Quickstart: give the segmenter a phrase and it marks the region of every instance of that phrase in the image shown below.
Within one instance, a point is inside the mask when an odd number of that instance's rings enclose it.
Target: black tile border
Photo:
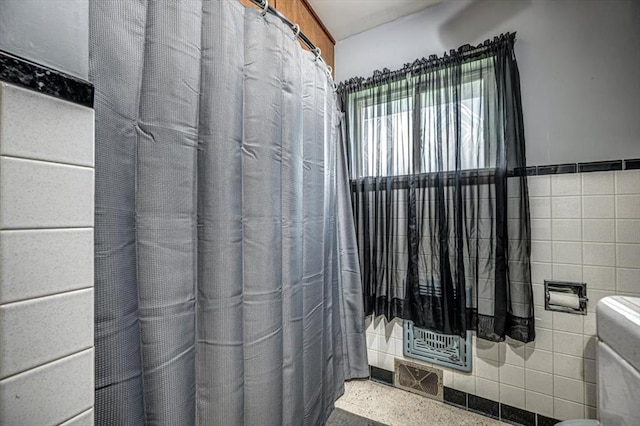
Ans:
[[[640,169],[640,159],[626,159],[625,161],[624,159],[625,170],[631,170]]]
[[[553,426],[560,422],[561,421],[551,418],[538,414],[537,415],[537,425],[540,426]]]
[[[509,171],[508,177],[522,176],[523,172],[528,176],[536,176],[610,171],[633,170],[640,169],[640,158],[635,159],[615,160],[575,163],[569,163],[553,165],[529,166],[524,169],[519,168]],[[462,185],[477,184],[492,184],[494,180],[494,169],[483,169],[479,170],[463,170],[457,176],[455,172],[444,172],[445,187],[451,185],[460,177]],[[435,185],[437,173],[428,173],[414,176],[405,175],[399,176],[392,176],[391,189],[406,189],[413,185],[418,188],[431,187]],[[351,192],[379,191],[388,189],[387,182],[382,185],[376,182],[376,178],[367,177],[350,180]]]
[[[532,412],[514,407],[504,404],[500,404],[500,416],[503,421],[512,422],[517,425],[530,426],[536,426],[536,414]]]
[[[374,366],[370,366],[370,379],[373,381],[393,386],[394,384],[394,372],[390,371],[380,368]]]
[[[468,410],[490,417],[498,419],[500,418],[500,405],[498,402],[471,394],[468,394]]]
[[[574,163],[569,163],[552,165],[530,166],[526,168],[526,172],[527,176],[534,176],[558,174],[595,172],[606,171],[614,171],[640,169],[640,158],[636,159],[627,159]]]
[[[469,393],[451,388],[443,385],[443,403],[450,405],[495,419],[499,419],[510,424],[525,426],[553,426],[561,421],[554,419],[530,411],[518,408]],[[374,366],[369,366],[370,370],[370,380],[384,384],[393,386],[393,372]]]
[[[443,386],[443,398],[444,402],[448,404],[457,406],[466,409],[467,407],[467,393],[462,391],[457,390],[449,387]]]
[[[27,60],[0,50],[0,81],[8,83],[84,106],[93,108],[94,94],[94,87],[90,82],[48,67]]]
[[[614,161],[607,161],[584,163],[578,163],[578,170],[580,173],[587,172],[611,171],[622,170],[623,168],[623,160],[616,160]]]
[[[540,166],[536,166],[536,174],[539,175],[560,174],[573,173],[577,173],[577,163],[569,163],[567,164],[550,165]]]

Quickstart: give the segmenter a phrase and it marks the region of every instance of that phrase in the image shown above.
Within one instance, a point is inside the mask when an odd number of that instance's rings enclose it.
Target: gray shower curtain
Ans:
[[[302,51],[288,26],[275,17],[244,8],[235,1],[196,0],[156,1],[91,2],[91,77],[96,89],[96,233],[95,264],[96,424],[235,425],[321,424],[343,390],[344,379],[368,376],[360,277],[340,126],[333,88],[324,68],[311,53]]]

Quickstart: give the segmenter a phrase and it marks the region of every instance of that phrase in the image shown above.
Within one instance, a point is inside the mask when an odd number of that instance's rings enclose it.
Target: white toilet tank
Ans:
[[[636,426],[640,425],[640,298],[619,296],[604,297],[598,302],[596,311],[597,331],[599,341],[597,354],[598,378],[599,415],[601,424],[605,426],[614,426],[623,425]]]

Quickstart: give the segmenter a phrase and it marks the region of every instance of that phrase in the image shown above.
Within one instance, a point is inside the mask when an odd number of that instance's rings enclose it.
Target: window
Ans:
[[[461,75],[462,82],[453,83],[455,76],[447,74],[439,81],[428,80],[428,85],[417,77],[409,84],[410,88],[372,97],[370,92],[365,94],[356,103],[357,136],[351,140],[359,140],[361,145],[358,151],[361,155],[352,159],[352,178],[396,176],[457,170],[480,169],[495,166],[495,156],[487,145],[486,111],[490,97],[486,95],[495,88],[494,77],[487,69],[492,69],[485,59],[466,65],[468,69]],[[482,66],[482,73],[478,71]]]

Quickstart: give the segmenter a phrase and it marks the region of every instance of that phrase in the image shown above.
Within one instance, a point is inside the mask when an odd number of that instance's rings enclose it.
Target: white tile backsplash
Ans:
[[[551,262],[552,255],[551,254],[551,241],[531,241],[531,262]]]
[[[583,334],[563,332],[554,330],[553,333],[553,344],[554,352],[569,355],[580,357],[584,356],[584,347]]]
[[[552,276],[554,280],[565,281],[571,281],[578,282],[582,281],[582,275],[583,277],[582,269],[582,265],[578,264],[570,265],[572,264],[566,264],[554,263],[552,270]]]
[[[526,389],[551,396],[553,395],[553,375],[549,373],[546,373],[529,369],[525,370],[525,379]]]
[[[93,142],[94,126],[94,113],[93,109],[12,85],[0,82],[0,155],[34,159],[92,167],[94,163],[94,146]]]
[[[61,424],[60,426],[94,426],[94,410],[90,409],[86,411]]]
[[[475,362],[474,369],[476,376],[480,377],[494,381],[499,381],[499,377],[500,363],[497,361],[482,358],[478,357],[473,361]]]
[[[640,220],[636,219],[618,219],[616,222],[616,242],[623,243],[631,243],[640,244]]]
[[[483,398],[489,399],[495,401],[499,401],[499,382],[482,378],[483,377],[476,377],[475,394]]]
[[[548,197],[530,197],[530,215],[532,219],[538,219],[551,218],[551,199]]]
[[[554,241],[582,241],[582,219],[552,219],[552,235]]]
[[[616,245],[616,266],[622,268],[640,268],[640,244],[623,244],[621,243]]]
[[[520,367],[507,364],[503,364],[500,369],[500,383],[502,383],[520,388],[524,388],[525,382],[525,371],[524,367]]]
[[[536,341],[523,345],[514,344],[509,338],[507,342],[496,343],[474,338],[474,363],[472,374],[452,373],[445,369],[445,384],[468,392],[473,388],[476,395],[560,419],[594,417],[597,403],[595,393],[596,370],[595,353],[596,331],[595,306],[601,298],[618,293],[640,295],[640,172],[604,172],[530,177],[529,182],[532,225],[532,261],[531,266],[536,324]],[[586,282],[589,314],[585,316],[544,310],[543,282],[551,279],[563,281]],[[377,347],[382,352],[398,351],[392,342]],[[401,342],[401,334],[396,342]]]
[[[587,289],[615,290],[616,284],[616,268],[611,267],[584,265],[583,268],[583,280],[587,285]]]
[[[94,110],[0,82],[0,424],[60,424],[80,426],[93,424],[94,382],[93,323],[93,305],[94,145]]]
[[[533,240],[551,240],[551,219],[531,219],[531,234]]]
[[[581,174],[561,174],[557,175],[551,175],[551,195],[555,197],[556,196],[581,195],[582,189]]]
[[[91,408],[94,403],[94,349],[89,349],[10,377],[0,381],[0,424],[7,425],[30,425],[59,424]]]
[[[548,175],[544,175],[542,176],[532,176],[527,178],[529,195],[531,197],[547,197],[551,195],[551,177]]]
[[[525,364],[525,368],[538,371],[549,373],[553,373],[553,352],[537,349],[527,347],[525,349],[526,357]]]
[[[582,197],[583,205],[582,214],[583,218],[598,219],[611,219],[615,217],[615,204],[613,195],[607,195],[605,196],[586,196]]]
[[[553,399],[551,396],[527,390],[525,393],[526,403],[526,410],[534,412],[552,418],[554,414],[553,405]]]
[[[560,398],[581,404],[584,404],[584,382],[580,380],[571,379],[559,376],[554,376],[554,397]]]
[[[584,378],[583,367],[583,358],[557,353],[553,353],[553,374],[556,376],[561,376],[578,380],[582,380]]]
[[[517,408],[525,409],[525,392],[523,388],[500,383],[500,402]]]
[[[616,188],[616,194],[640,194],[640,170],[627,170],[625,171],[619,171],[615,172]]]
[[[617,274],[616,283],[617,287],[616,288],[618,292],[632,293],[636,293],[640,294],[640,269],[622,268],[617,268],[616,272]]]
[[[580,334],[584,333],[583,332],[583,316],[562,312],[552,312],[553,320],[553,327],[554,331],[562,331]]]
[[[558,242],[554,241],[552,244],[552,259],[554,263],[569,264],[582,264],[582,242]]]
[[[63,229],[0,231],[0,281],[3,285],[0,289],[0,304],[74,290],[93,286],[94,275],[93,266],[93,228],[83,229]]]
[[[640,195],[616,195],[616,217],[619,219],[635,219],[640,218]]]
[[[583,242],[606,242],[611,243],[615,242],[615,230],[616,228],[614,219],[583,219]]]
[[[0,229],[33,228],[88,227],[93,227],[94,217],[94,188],[93,169],[53,163],[4,157],[0,157],[0,222]]]
[[[601,266],[615,266],[616,261],[615,244],[607,243],[595,243],[585,242],[583,245],[583,261],[584,265]]]
[[[565,196],[563,197],[553,197],[551,200],[551,210],[552,218],[557,219],[561,218],[572,219],[581,219],[581,197],[575,196]]]
[[[559,398],[554,398],[554,415],[553,417],[559,420],[564,420],[582,418],[584,411],[584,406],[581,404],[569,401]]]
[[[93,289],[85,289],[8,304],[0,305],[0,379],[10,376],[91,347],[93,343]]]
[[[453,385],[455,389],[463,391],[469,393],[475,394],[475,387],[476,381],[475,376],[471,373],[465,373],[457,371],[453,371]]]
[[[610,172],[593,172],[589,173],[582,173],[582,195],[589,195],[614,194],[614,174]]]

